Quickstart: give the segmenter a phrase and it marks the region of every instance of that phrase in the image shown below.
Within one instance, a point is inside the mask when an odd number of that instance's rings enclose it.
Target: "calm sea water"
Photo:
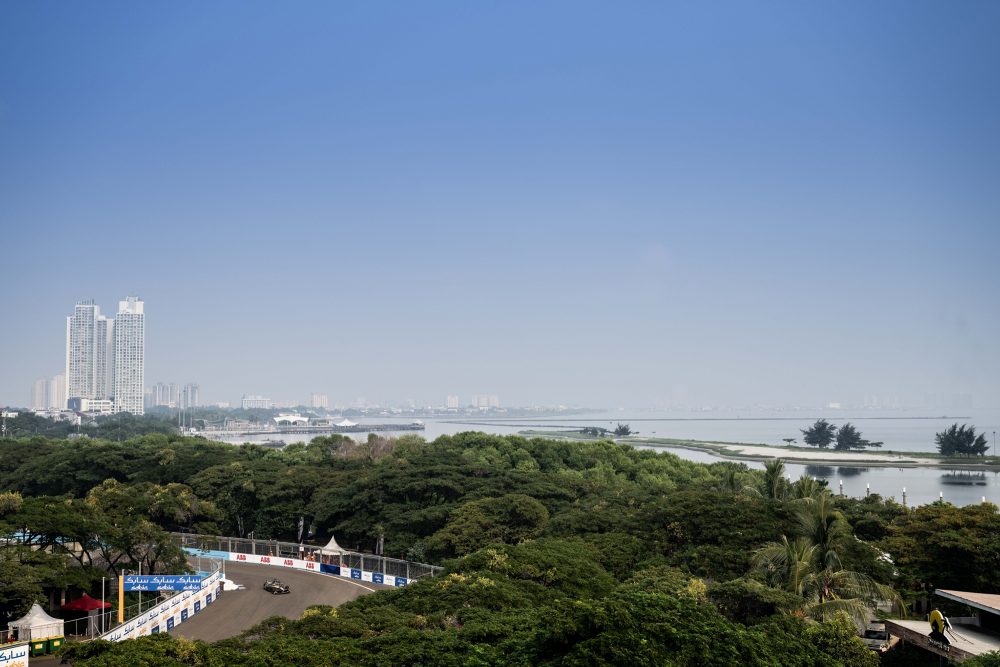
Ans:
[[[426,430],[420,434],[428,440],[444,435],[473,430],[497,434],[514,434],[528,429],[553,431],[576,429],[586,426],[613,428],[617,422],[627,423],[641,435],[656,437],[782,445],[784,438],[793,438],[801,445],[801,429],[807,428],[819,417],[838,425],[849,421],[855,425],[866,439],[885,442],[882,449],[921,452],[936,452],[935,434],[956,422],[973,425],[987,436],[993,453],[994,432],[1000,432],[1000,411],[963,412],[946,415],[899,411],[883,412],[814,411],[790,414],[747,411],[743,413],[681,413],[630,411],[616,411],[565,417],[491,419],[467,418],[425,420]],[[787,464],[787,469],[793,479],[805,474],[828,481],[831,489],[856,497],[876,493],[902,501],[905,487],[907,504],[925,504],[941,498],[960,506],[985,500],[1000,505],[1000,473],[980,473],[920,468],[825,466]],[[676,448],[656,450],[669,451],[685,459],[709,463],[723,460],[708,453]],[[408,423],[413,420],[373,417],[364,421],[383,423]],[[250,441],[276,438],[271,435],[245,439]],[[296,441],[296,436],[277,436],[288,442]],[[751,468],[763,468],[762,464],[747,462]]]

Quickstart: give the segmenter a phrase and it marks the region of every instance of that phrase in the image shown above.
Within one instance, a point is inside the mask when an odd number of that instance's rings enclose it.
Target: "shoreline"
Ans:
[[[809,450],[804,448],[759,444],[626,436],[621,438],[612,438],[613,442],[621,444],[640,445],[662,449],[685,449],[709,454],[726,460],[764,462],[776,459],[795,464],[857,467],[881,467],[941,469],[992,472],[1000,472],[1000,462],[991,457],[979,463],[943,459],[926,452],[887,451],[882,453],[866,451]],[[601,438],[571,437],[571,433],[557,433],[534,431],[525,431],[521,435],[552,437],[584,441]]]

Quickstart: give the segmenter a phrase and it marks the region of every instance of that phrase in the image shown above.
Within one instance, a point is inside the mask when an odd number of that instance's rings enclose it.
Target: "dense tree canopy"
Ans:
[[[236,447],[168,434],[152,434],[122,442],[85,439],[58,441],[35,437],[0,441],[0,532],[20,535],[23,543],[0,552],[0,611],[10,611],[47,589],[84,588],[103,572],[182,566],[164,531],[181,530],[295,540],[301,518],[324,543],[332,532],[345,547],[371,551],[384,531],[386,555],[445,562],[445,575],[354,601],[338,609],[318,608],[296,622],[275,619],[244,635],[212,646],[158,637],[111,647],[98,643],[75,649],[75,664],[457,664],[593,664],[631,662],[661,665],[728,664],[866,665],[871,659],[831,601],[871,598],[881,585],[895,584],[910,597],[930,585],[998,592],[1000,516],[993,505],[958,508],[942,504],[910,509],[880,498],[837,498],[809,475],[790,483],[779,460],[759,472],[739,463],[695,464],[675,456],[597,440],[576,442],[464,433],[427,442],[417,437],[355,441],[335,435],[274,451],[251,445]],[[61,552],[58,545],[66,540],[82,546],[78,552]]]

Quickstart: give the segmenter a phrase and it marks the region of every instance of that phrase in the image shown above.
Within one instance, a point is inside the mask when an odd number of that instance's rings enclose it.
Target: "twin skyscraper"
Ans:
[[[72,316],[67,317],[65,391],[66,408],[83,412],[128,412],[135,415],[143,415],[144,363],[144,302],[137,297],[130,296],[120,301],[117,316],[111,319],[101,314],[100,309],[92,300],[78,303]]]

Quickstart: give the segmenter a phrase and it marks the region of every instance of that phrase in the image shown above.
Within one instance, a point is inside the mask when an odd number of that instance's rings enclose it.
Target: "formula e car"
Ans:
[[[277,579],[267,579],[263,585],[263,589],[275,595],[282,594],[286,594],[290,593],[290,587]]]

